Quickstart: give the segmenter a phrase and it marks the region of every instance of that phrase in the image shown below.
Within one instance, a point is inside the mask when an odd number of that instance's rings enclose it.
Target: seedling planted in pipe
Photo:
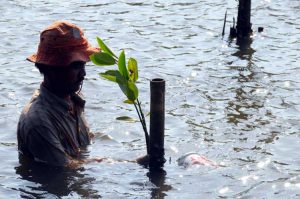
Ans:
[[[141,107],[141,103],[138,99],[139,90],[135,84],[138,78],[138,66],[137,61],[133,58],[129,57],[127,64],[126,63],[125,51],[123,49],[118,58],[110,49],[98,36],[97,41],[99,46],[102,51],[97,53],[92,54],[90,57],[91,61],[96,65],[101,66],[109,66],[116,65],[119,67],[115,70],[108,70],[102,73],[99,73],[100,76],[105,79],[114,82],[118,84],[121,90],[127,98],[124,102],[129,104],[133,104],[137,113],[145,135],[147,154],[149,154],[149,137],[147,129],[145,117],[142,111]]]

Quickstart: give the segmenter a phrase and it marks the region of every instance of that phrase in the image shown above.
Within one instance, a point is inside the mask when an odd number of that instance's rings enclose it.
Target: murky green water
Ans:
[[[300,32],[300,4],[298,0],[272,0],[252,1],[252,22],[255,33],[251,45],[245,48],[236,45],[221,36],[224,14],[227,6],[229,21],[237,12],[235,0],[197,1],[193,0],[139,1],[88,1],[72,0],[68,1],[10,0],[1,3],[0,8],[1,15],[0,24],[1,46],[0,51],[0,122],[1,126],[0,141],[0,198],[182,198],[300,198],[300,140],[299,136],[300,102],[299,60]],[[98,164],[90,164],[77,171],[69,171],[27,170],[18,164],[16,138],[16,126],[21,109],[39,85],[42,78],[36,69],[24,59],[36,50],[40,30],[57,19],[66,19],[84,28],[91,43],[96,44],[95,37],[99,36],[116,51],[124,48],[128,55],[138,58],[140,70],[140,96],[145,112],[149,112],[149,80],[153,78],[164,78],[167,84],[166,91],[166,122],[165,139],[166,157],[169,161],[165,165],[165,173],[154,174],[137,164],[108,161]],[[91,129],[99,135],[89,149],[91,156],[104,156],[116,159],[132,159],[146,153],[143,132],[139,123],[129,123],[115,119],[121,116],[137,117],[133,107],[122,103],[124,98],[117,86],[98,77],[97,73],[106,69],[89,64],[83,90],[87,101],[86,113]],[[187,169],[177,166],[176,159],[190,150],[198,153],[226,166],[215,169],[201,166]],[[263,33],[256,33],[258,26],[266,28]],[[225,32],[229,33],[229,24]]]

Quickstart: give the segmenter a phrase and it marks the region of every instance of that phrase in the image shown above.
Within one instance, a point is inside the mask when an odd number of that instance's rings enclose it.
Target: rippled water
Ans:
[[[0,198],[149,198],[300,198],[300,140],[299,136],[300,102],[299,60],[300,32],[300,4],[298,0],[270,0],[252,1],[252,21],[255,32],[251,45],[245,47],[236,45],[235,42],[221,37],[224,13],[227,7],[230,24],[237,11],[237,3],[233,0],[209,0],[121,1],[88,1],[72,0],[68,1],[10,0],[0,5],[1,18],[0,23],[1,46],[0,51],[0,122],[1,126],[0,143],[0,157],[2,161],[0,168]],[[16,140],[16,126],[21,110],[41,81],[42,77],[30,62],[25,62],[25,58],[36,50],[40,31],[56,19],[66,19],[84,28],[91,43],[96,44],[95,37],[100,36],[115,52],[125,48],[127,54],[138,59],[140,70],[140,80],[138,85],[145,112],[149,112],[149,80],[157,77],[166,79],[166,116],[165,145],[167,162],[162,173],[149,173],[147,169],[132,163],[109,161],[98,164],[90,164],[77,171],[53,171],[27,170],[18,163]],[[142,129],[139,123],[129,123],[115,119],[121,116],[137,117],[132,106],[121,103],[124,98],[117,86],[98,77],[97,73],[106,69],[89,64],[83,90],[87,101],[86,113],[91,129],[99,135],[89,149],[91,156],[99,156],[130,160],[146,153]],[[196,152],[224,165],[220,168],[192,167],[187,169],[178,166],[175,160],[185,152]],[[256,33],[258,26],[264,27],[264,33]]]

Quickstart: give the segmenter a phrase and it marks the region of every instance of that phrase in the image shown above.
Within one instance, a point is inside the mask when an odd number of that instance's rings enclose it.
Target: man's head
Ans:
[[[47,84],[51,83],[51,89],[56,91],[65,92],[69,92],[60,94],[70,94],[75,92],[79,89],[85,74],[85,63],[91,60],[89,57],[93,53],[101,51],[99,49],[91,46],[85,37],[82,29],[75,25],[65,21],[56,21],[40,33],[40,41],[37,52],[26,59],[34,63],[44,76],[44,83]]]
[[[85,66],[86,62],[78,61],[76,61],[67,66],[63,66],[55,67],[49,65],[45,65],[36,63],[35,65],[44,76],[44,85],[53,92],[57,94],[57,95],[64,96],[72,94],[78,91],[80,88],[83,82],[84,78],[86,74],[85,70]]]

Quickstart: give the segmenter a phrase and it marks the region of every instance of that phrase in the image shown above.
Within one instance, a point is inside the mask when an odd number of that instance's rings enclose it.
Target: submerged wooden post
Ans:
[[[251,26],[252,26],[251,21],[251,0],[239,0],[238,12],[237,27],[237,37],[240,38],[248,37],[251,35],[252,31]]]
[[[150,105],[150,129],[149,152],[149,165],[150,169],[161,168],[164,164],[166,160],[165,161],[164,154],[164,136],[165,114],[165,81],[162,79],[153,79],[150,83],[151,100]]]
[[[227,10],[226,10],[224,18],[224,22],[223,27],[222,36],[226,35],[225,34],[225,29],[227,17]]]

